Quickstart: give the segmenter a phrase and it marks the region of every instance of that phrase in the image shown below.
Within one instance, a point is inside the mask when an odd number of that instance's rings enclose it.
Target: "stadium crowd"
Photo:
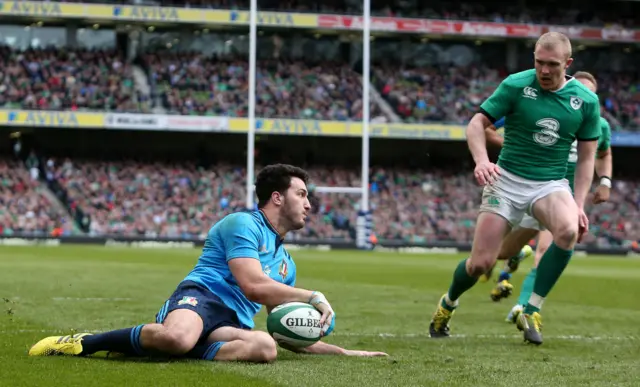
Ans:
[[[154,102],[135,88],[131,67],[118,51],[77,49],[34,49],[18,51],[5,46],[0,48],[0,107],[46,110],[87,110],[149,113]],[[344,63],[331,62],[311,63],[282,59],[260,60],[257,76],[256,115],[266,118],[290,118],[347,121],[362,119],[361,83],[359,75]],[[495,88],[506,74],[503,70],[478,66],[460,67],[453,66],[409,68],[381,65],[373,68],[374,83],[383,98],[401,119],[407,122],[440,122],[464,124],[482,102]],[[178,53],[162,52],[143,56],[149,67],[149,76],[156,83],[162,107],[168,114],[246,116],[248,108],[247,63],[245,59],[222,59],[195,53]],[[600,87],[603,113],[615,129],[637,130],[640,126],[640,79],[637,73],[608,73],[601,76]],[[371,116],[374,121],[390,120],[376,100],[371,100]]]
[[[243,209],[245,204],[245,171],[243,167],[221,164],[208,169],[188,164],[141,163],[133,161],[105,162],[67,159],[61,160],[50,159],[42,164],[41,175],[44,179],[58,182],[65,192],[65,206],[90,236],[108,235],[186,238],[203,238],[211,225],[226,214]],[[418,243],[438,241],[468,242],[472,240],[480,197],[480,189],[467,174],[444,170],[417,170],[379,168],[371,168],[370,183],[370,199],[376,237],[380,240],[394,240]],[[19,231],[38,234],[71,233],[73,228],[69,223],[59,221],[65,216],[39,192],[38,172],[4,160],[0,165],[2,211],[4,236]],[[640,183],[616,179],[610,202],[588,209],[593,227],[584,242],[602,245],[618,245],[640,240]],[[293,234],[291,238],[354,240],[356,215],[359,208],[358,196],[337,194],[315,194],[312,199],[313,209],[306,228]],[[309,168],[313,186],[357,186],[360,181],[357,169]]]
[[[39,173],[34,158],[27,161],[28,168],[20,162],[5,158],[0,158],[0,235],[9,236],[18,234],[41,235],[70,235],[73,231],[73,224],[66,219],[67,217],[62,207],[53,204],[50,197],[45,194],[46,188],[39,179]]]
[[[306,63],[302,61],[274,60],[259,61],[256,77],[256,116],[268,118],[292,118],[341,121],[362,120],[362,88],[360,78],[347,64],[334,62]],[[169,113],[189,115],[223,115],[235,117],[245,117],[248,111],[248,63],[246,59],[234,60],[207,57],[197,53],[169,54],[146,54],[145,59],[151,69],[151,75],[158,85],[162,95],[163,106]],[[382,115],[377,104],[371,103],[372,118]]]

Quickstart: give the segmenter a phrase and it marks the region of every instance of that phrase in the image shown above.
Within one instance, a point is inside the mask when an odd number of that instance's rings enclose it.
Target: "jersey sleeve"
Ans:
[[[227,261],[237,258],[250,258],[259,259],[260,232],[258,226],[255,221],[250,215],[239,214],[226,220],[220,229],[220,236],[223,242]]]
[[[611,129],[609,124],[607,120],[601,117],[601,135],[599,141],[598,147],[598,151],[605,151],[610,148],[611,144]]]
[[[510,78],[507,78],[502,82],[490,97],[481,104],[480,111],[488,117],[492,123],[496,123],[500,117],[504,117],[511,111],[515,101],[513,97],[516,89],[510,82]]]
[[[579,130],[576,134],[577,141],[594,141],[599,139],[601,135],[600,107],[598,102],[597,102],[587,104],[585,107],[585,116],[581,126]]]

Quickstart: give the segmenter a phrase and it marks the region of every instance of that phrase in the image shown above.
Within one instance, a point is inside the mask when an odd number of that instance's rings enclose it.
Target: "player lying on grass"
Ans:
[[[320,323],[326,336],[334,329],[334,312],[323,293],[294,287],[296,279],[296,264],[283,246],[284,237],[287,232],[303,228],[310,208],[307,189],[308,175],[304,170],[288,165],[277,164],[265,167],[257,176],[256,189],[259,211],[229,214],[210,229],[201,255],[195,267],[177,287],[175,291],[159,310],[154,323],[94,335],[83,333],[70,336],[47,337],[36,344],[29,351],[30,356],[59,355],[83,356],[103,351],[139,356],[160,354],[207,360],[269,362],[276,359],[277,352],[275,340],[266,332],[252,330],[254,324],[253,319],[264,304],[269,310],[278,305],[289,302],[304,302],[314,305],[322,314]],[[295,351],[317,354],[335,354],[355,356],[385,356],[385,353],[349,350],[319,341],[308,347]]]
[[[512,272],[516,271],[520,261],[517,257],[530,255],[531,249],[527,244],[538,235],[538,240],[533,267],[524,280],[518,301],[507,316],[507,321],[515,322],[518,313],[522,311],[531,294],[536,275],[536,269],[542,256],[548,249],[552,241],[552,237],[549,231],[543,229],[537,221],[526,214],[521,224],[508,235],[503,242],[499,258],[512,256],[514,252],[521,251],[515,258],[510,258],[505,268],[500,274],[497,285],[491,292],[491,299],[497,301],[510,295],[512,287],[509,281]],[[611,130],[607,120],[601,117],[600,122],[602,134],[599,139],[595,164],[596,175],[600,177],[600,183],[593,196],[593,204],[605,203],[610,196],[612,169],[612,154],[610,144]],[[577,157],[577,144],[574,140],[567,163],[567,171],[565,176],[573,191]],[[597,90],[597,82],[594,76],[587,72],[580,71],[575,73],[573,77],[584,85],[595,94]],[[487,129],[487,142],[493,145],[502,147],[504,139],[495,132],[503,120],[499,120],[494,127]]]
[[[521,223],[525,214],[530,215],[552,233],[553,241],[543,256],[538,267],[532,294],[517,321],[518,328],[524,331],[524,341],[536,344],[542,344],[540,309],[543,302],[561,275],[570,260],[576,242],[588,228],[588,219],[584,212],[584,203],[592,181],[597,143],[600,133],[600,108],[597,96],[578,81],[566,75],[566,70],[572,62],[570,41],[563,33],[549,32],[540,37],[535,46],[534,57],[535,69],[509,75],[482,105],[467,127],[467,140],[476,165],[473,176],[484,189],[470,257],[460,262],[454,273],[449,291],[440,299],[429,328],[431,337],[445,337],[450,335],[449,323],[461,295],[476,284],[479,277],[487,272],[494,266],[504,238],[513,228]],[[496,166],[488,158],[485,129],[501,117],[505,117],[504,144]],[[577,139],[578,152],[575,180],[575,201],[565,176],[571,145]]]

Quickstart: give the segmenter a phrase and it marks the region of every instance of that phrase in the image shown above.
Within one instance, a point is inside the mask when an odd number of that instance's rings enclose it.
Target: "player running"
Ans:
[[[536,273],[536,269],[541,258],[548,248],[552,241],[552,237],[548,231],[542,229],[537,221],[526,214],[523,221],[518,228],[511,232],[504,240],[499,257],[507,257],[519,249],[531,249],[527,243],[538,234],[538,242],[533,267],[523,282],[518,302],[511,310],[506,320],[510,322],[516,322],[517,314],[523,310],[532,292]],[[611,130],[608,122],[601,116],[600,121],[602,134],[598,142],[597,154],[595,164],[595,170],[600,179],[600,183],[594,194],[593,203],[598,204],[608,201],[610,196],[612,169],[612,154],[610,145],[611,135]],[[491,292],[491,297],[495,302],[508,295],[503,290],[508,284],[511,273],[518,269],[508,265],[501,273],[496,286]],[[568,160],[566,177],[573,191],[574,176],[577,159],[577,144],[574,140]],[[591,73],[579,71],[572,76],[582,83],[590,90],[596,94],[597,88],[597,81]],[[502,146],[503,140],[500,136],[496,136],[495,132],[487,134],[487,141],[498,146]]]
[[[307,189],[308,175],[304,170],[288,165],[278,164],[265,167],[258,175],[256,181],[256,191],[259,211],[234,213],[223,218],[210,229],[201,255],[195,267],[177,287],[175,291],[159,310],[154,323],[94,335],[83,333],[68,336],[48,337],[38,342],[29,351],[29,356],[64,355],[84,356],[103,351],[142,356],[155,353],[207,360],[227,361],[270,362],[276,360],[277,352],[275,340],[266,332],[252,330],[254,324],[253,319],[264,304],[270,310],[279,304],[298,301],[312,304],[322,313],[321,323],[325,337],[334,329],[334,311],[322,292],[295,288],[296,268],[294,261],[282,245],[286,232],[303,228],[310,208]],[[385,353],[348,350],[319,341],[304,349],[286,348],[293,351],[317,354],[338,354],[354,356],[385,356]]]
[[[455,270],[449,291],[440,299],[429,327],[431,337],[448,337],[450,332],[449,323],[463,293],[474,286],[480,276],[492,268],[500,251],[502,241],[512,228],[520,224],[525,214],[531,215],[552,233],[553,241],[539,263],[532,294],[516,323],[524,332],[524,342],[539,344],[543,343],[539,312],[544,300],[563,272],[571,257],[576,243],[588,228],[588,219],[584,212],[584,205],[593,177],[597,141],[600,136],[600,108],[597,96],[578,81],[566,75],[566,70],[573,61],[571,43],[565,35],[557,32],[550,32],[540,36],[534,48],[535,68],[508,76],[490,97],[484,102],[467,127],[467,140],[476,165],[473,175],[484,190],[470,257],[461,261]],[[505,133],[504,144],[497,165],[490,162],[487,154],[485,128],[505,116]],[[577,157],[575,179],[575,201],[565,176],[572,143],[577,139]]]

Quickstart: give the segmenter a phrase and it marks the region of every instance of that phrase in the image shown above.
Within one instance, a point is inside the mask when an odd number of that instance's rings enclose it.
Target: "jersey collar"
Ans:
[[[260,213],[265,223],[272,232],[278,237],[280,242],[282,242],[284,239],[273,225],[266,215],[262,210],[257,211]]]

